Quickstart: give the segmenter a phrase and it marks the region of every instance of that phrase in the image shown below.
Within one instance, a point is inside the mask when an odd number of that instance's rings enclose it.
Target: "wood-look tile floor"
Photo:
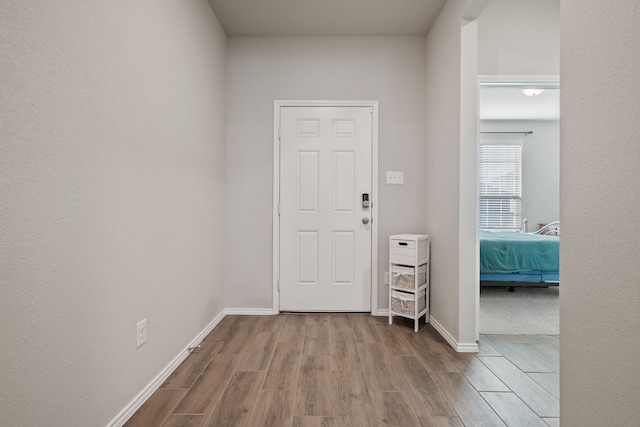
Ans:
[[[130,419],[125,426],[292,426],[296,427],[313,426],[555,426],[559,425],[559,341],[557,336],[481,335],[479,354],[456,353],[429,324],[424,326],[416,334],[411,323],[397,317],[391,327],[387,318],[358,314],[281,314],[276,316],[226,316],[200,345]]]

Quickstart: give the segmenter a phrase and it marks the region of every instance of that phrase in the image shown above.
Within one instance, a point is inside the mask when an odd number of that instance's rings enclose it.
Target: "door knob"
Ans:
[[[370,220],[369,219],[368,217],[363,217],[362,219],[362,223],[364,224],[368,224]]]

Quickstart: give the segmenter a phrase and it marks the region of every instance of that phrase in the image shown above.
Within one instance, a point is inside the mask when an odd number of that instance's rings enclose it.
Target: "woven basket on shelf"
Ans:
[[[391,297],[391,309],[393,312],[407,315],[411,316],[415,315],[415,307],[414,296],[415,295],[401,292],[392,292]],[[426,294],[424,289],[418,295],[418,312],[420,312],[426,308]]]

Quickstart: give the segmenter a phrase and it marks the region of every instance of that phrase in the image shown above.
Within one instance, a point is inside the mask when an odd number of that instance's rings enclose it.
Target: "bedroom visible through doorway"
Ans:
[[[479,80],[479,144],[487,144],[486,150],[479,149],[479,171],[478,190],[479,194],[480,282],[480,310],[478,330],[480,334],[555,335],[559,334],[559,222],[559,121],[559,84],[556,76],[530,78],[518,77],[483,76]],[[496,241],[499,246],[499,257],[492,259],[491,246]],[[535,232],[551,223],[555,224],[537,234]],[[537,89],[531,97],[530,89]]]

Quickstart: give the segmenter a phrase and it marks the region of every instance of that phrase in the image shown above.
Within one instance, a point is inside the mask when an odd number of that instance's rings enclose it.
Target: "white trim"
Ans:
[[[279,313],[271,308],[226,308],[226,315],[275,315]]]
[[[122,427],[129,419],[147,400],[162,384],[187,357],[189,354],[189,348],[194,347],[201,343],[202,341],[226,315],[227,310],[223,310],[192,340],[159,374],[130,402],[107,424],[107,427]]]
[[[372,316],[383,316],[388,317],[389,315],[389,309],[380,309],[373,313],[372,311]]]
[[[280,107],[286,107],[368,107],[372,108],[372,180],[371,231],[372,235],[371,248],[371,315],[379,315],[378,302],[378,195],[378,101],[366,100],[340,101],[330,100],[274,100],[273,152],[273,242],[273,259],[272,298],[273,314],[279,314],[279,296],[278,283],[280,274],[279,270],[280,260],[280,229],[279,218],[280,188]]]
[[[272,230],[272,239],[273,243],[272,250],[272,269],[273,273],[272,282],[272,308],[275,313],[279,313],[279,281],[280,273],[279,269],[280,239],[280,223],[279,219],[280,187],[280,108],[282,104],[278,101],[274,101],[274,116],[273,139],[273,194],[272,215],[273,219]]]
[[[462,353],[478,353],[479,351],[479,347],[476,341],[472,343],[459,343],[456,348],[455,348],[457,352]]]
[[[372,227],[372,241],[371,254],[372,258],[371,267],[371,311],[372,315],[379,315],[378,292],[378,225],[379,221],[378,210],[379,201],[378,180],[378,126],[379,110],[378,101],[372,101],[373,114],[372,121],[372,193],[373,201],[371,205]],[[388,317],[388,309],[386,314]]]
[[[542,88],[555,89],[559,89],[560,85],[560,75],[479,75],[477,78],[480,87],[500,87],[523,88],[534,86]]]
[[[477,342],[467,343],[458,343],[454,337],[436,320],[431,316],[429,320],[432,325],[449,344],[458,352],[471,353],[475,352],[479,352],[479,348]]]

